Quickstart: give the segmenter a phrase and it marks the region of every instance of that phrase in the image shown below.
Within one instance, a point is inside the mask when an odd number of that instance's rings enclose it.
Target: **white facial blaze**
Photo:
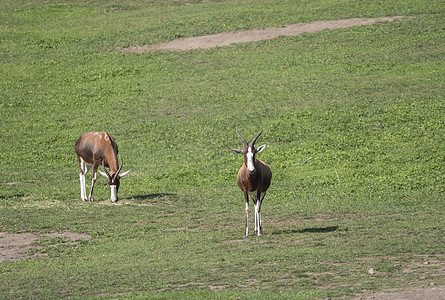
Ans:
[[[247,162],[247,168],[249,172],[253,172],[255,170],[254,165],[254,159],[253,161],[254,155],[252,149],[253,148],[249,146],[246,154]]]
[[[116,202],[118,198],[117,197],[117,189],[116,185],[110,185],[111,191],[111,198],[110,196],[111,202]]]

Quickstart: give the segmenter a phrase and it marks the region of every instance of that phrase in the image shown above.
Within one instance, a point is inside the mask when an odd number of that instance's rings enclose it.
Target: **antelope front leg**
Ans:
[[[93,192],[94,186],[96,179],[96,170],[93,170],[93,176],[91,188],[90,193],[88,198],[90,202],[93,202]]]
[[[262,235],[263,234],[261,222],[261,205],[263,200],[266,193],[264,192],[259,195],[258,206],[258,235]]]
[[[255,235],[258,231],[258,201],[256,201],[254,202],[255,214],[255,222],[254,233]]]
[[[258,210],[257,214],[258,220],[258,236],[262,235],[263,231],[262,232],[261,219],[261,202],[263,201],[259,200],[258,201],[257,210]]]
[[[249,209],[248,196],[247,192],[244,192],[245,198],[245,230],[244,237],[247,237],[248,235],[248,219]]]

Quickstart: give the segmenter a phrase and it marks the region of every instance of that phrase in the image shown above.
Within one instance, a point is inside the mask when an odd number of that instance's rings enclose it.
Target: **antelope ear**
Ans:
[[[99,170],[97,170],[101,175],[107,178],[108,178],[108,175],[105,173]]]
[[[262,149],[263,151],[266,146],[265,144],[263,145],[262,145],[256,149],[256,153],[258,153],[262,151]]]
[[[231,149],[232,152],[236,154],[243,154],[243,151],[241,150],[235,149]]]
[[[123,176],[127,175],[130,171],[131,170],[127,171],[119,175],[120,178],[125,177]]]

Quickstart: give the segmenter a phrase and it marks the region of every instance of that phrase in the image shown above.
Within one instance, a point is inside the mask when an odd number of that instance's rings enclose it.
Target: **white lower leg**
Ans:
[[[81,198],[83,201],[87,201],[86,191],[86,187],[85,176],[88,171],[88,166],[82,158],[80,158],[80,165],[81,171],[79,175],[80,175],[81,194]]]
[[[256,202],[255,205],[255,222],[254,233],[257,233],[258,231],[258,207]]]
[[[262,194],[261,192],[260,198],[258,202],[258,233],[260,235],[264,232],[262,232],[261,215],[261,205],[263,200],[266,193],[264,191]]]
[[[258,235],[261,235],[262,234],[261,219],[260,208],[258,211]]]
[[[262,230],[261,213],[261,207],[262,201],[260,201],[258,205],[258,224],[259,222],[258,229],[259,231],[258,232],[260,236],[263,232]]]
[[[86,193],[85,180],[85,175],[81,172],[80,174],[79,172],[80,182],[81,194],[81,198],[83,201],[87,201]]]
[[[246,202],[246,206],[245,210],[246,214],[245,221],[246,219],[245,227],[245,231],[244,235],[247,236],[248,236],[248,218],[249,210],[249,206],[248,202]]]

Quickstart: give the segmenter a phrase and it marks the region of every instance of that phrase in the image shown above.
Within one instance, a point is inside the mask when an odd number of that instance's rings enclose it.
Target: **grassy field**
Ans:
[[[42,257],[0,263],[0,295],[5,298],[94,298],[219,298],[223,299],[274,298],[318,299],[349,296],[368,291],[445,284],[445,215],[445,8],[442,1],[342,1],[338,0],[284,1],[160,1],[75,1],[1,0],[0,5],[0,161],[0,232],[16,233],[81,232],[92,237],[76,244],[48,239],[37,251]],[[204,50],[136,54],[119,51],[124,47],[158,43],[185,37],[322,20],[402,15],[415,17],[395,22],[350,28]],[[80,201],[79,171],[74,149],[75,140],[84,132],[106,130],[114,136],[129,175],[122,179],[118,204],[109,203],[110,189],[102,177],[96,183],[94,204]],[[251,235],[243,239],[244,206],[242,194],[234,182],[243,159],[229,151],[242,146],[234,127],[249,140],[263,127],[264,131],[257,143],[268,145],[257,157],[270,164],[274,179],[262,206],[264,236]],[[87,190],[92,178],[87,174]]]

